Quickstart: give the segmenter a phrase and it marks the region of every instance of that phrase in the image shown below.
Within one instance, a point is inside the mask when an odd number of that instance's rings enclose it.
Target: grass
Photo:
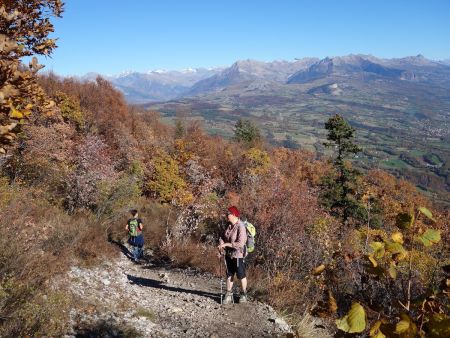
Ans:
[[[388,159],[390,160],[383,161],[382,164],[384,167],[398,169],[404,169],[410,167],[408,164],[403,161],[399,159]]]
[[[135,311],[134,315],[137,317],[144,317],[151,321],[151,322],[155,322],[157,318],[157,315],[151,310],[141,307],[140,307]]]
[[[293,326],[295,331],[296,336],[300,338],[325,338],[332,337],[332,335],[324,329],[323,329],[319,319],[310,315],[309,313],[304,313],[302,317],[298,320],[294,322]]]
[[[426,154],[426,152],[422,150],[415,149],[410,151],[409,150],[409,154],[414,157],[418,157],[422,156]]]

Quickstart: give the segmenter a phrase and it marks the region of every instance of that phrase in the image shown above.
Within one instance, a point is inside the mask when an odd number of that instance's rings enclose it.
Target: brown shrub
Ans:
[[[65,273],[72,264],[96,264],[106,257],[110,257],[116,253],[106,240],[104,229],[98,226],[93,216],[87,213],[80,213],[69,216],[64,211],[48,202],[42,195],[42,191],[23,187],[6,185],[3,179],[2,190],[8,190],[9,194],[3,197],[0,212],[0,278],[0,289],[1,299],[0,316],[3,321],[0,331],[0,335],[5,336],[47,335],[60,336],[67,332],[68,315],[71,304],[70,294],[64,289],[55,289],[52,281],[57,276]]]
[[[203,271],[209,272],[218,275],[219,265],[219,260],[216,255],[218,250],[214,247],[193,241],[184,241],[182,242],[172,242],[170,246],[165,246],[163,249],[164,254],[169,258],[173,266],[180,267],[186,267],[191,266],[199,268]]]

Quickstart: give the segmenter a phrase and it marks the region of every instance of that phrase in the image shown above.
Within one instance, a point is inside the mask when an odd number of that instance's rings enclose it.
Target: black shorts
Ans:
[[[245,263],[243,258],[233,258],[226,256],[225,257],[227,268],[227,277],[233,277],[235,273],[236,274],[238,279],[242,279],[246,277]]]

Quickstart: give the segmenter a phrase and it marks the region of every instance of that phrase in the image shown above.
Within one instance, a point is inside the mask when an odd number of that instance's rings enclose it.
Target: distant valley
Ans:
[[[159,111],[165,119],[172,120],[176,118],[201,120],[208,132],[228,137],[232,135],[235,122],[240,118],[251,119],[261,128],[267,140],[273,144],[311,150],[321,156],[327,153],[322,144],[325,139],[324,123],[329,116],[337,113],[343,115],[357,130],[358,139],[365,150],[357,161],[362,168],[380,167],[409,180],[444,204],[450,200],[450,66],[448,61],[431,61],[421,55],[395,59],[383,59],[368,55],[349,55],[340,57],[306,58],[293,61],[262,62],[251,60],[238,61],[228,68],[199,69],[167,72],[132,73],[109,78],[124,94],[130,103],[144,104],[147,109]]]

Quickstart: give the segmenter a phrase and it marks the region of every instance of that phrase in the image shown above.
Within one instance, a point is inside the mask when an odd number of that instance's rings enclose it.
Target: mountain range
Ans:
[[[359,78],[368,81],[378,79],[412,81],[424,83],[448,84],[450,60],[436,61],[430,60],[421,55],[392,59],[383,59],[368,55],[346,55],[348,56],[328,57],[323,59],[313,58],[305,58],[292,61],[279,61],[265,62],[253,60],[240,60],[228,67],[204,68],[187,69],[179,71],[171,70],[156,70],[143,73],[131,71],[112,76],[102,75],[113,83],[125,96],[129,103],[139,103],[158,102],[220,91],[238,84],[245,84],[253,89],[264,89],[275,87],[279,84],[294,84],[309,83],[316,80],[330,78],[338,79]],[[90,80],[101,74],[89,73],[81,78]]]
[[[189,68],[181,71],[173,70],[156,70],[145,72],[128,71],[115,75],[107,75],[95,73],[89,73],[81,77],[81,80],[93,80],[98,76],[102,76],[114,84],[114,86],[123,93],[128,102],[135,104],[169,100],[181,96],[190,90],[193,85],[202,80],[211,77],[224,69],[217,66],[217,68]]]

